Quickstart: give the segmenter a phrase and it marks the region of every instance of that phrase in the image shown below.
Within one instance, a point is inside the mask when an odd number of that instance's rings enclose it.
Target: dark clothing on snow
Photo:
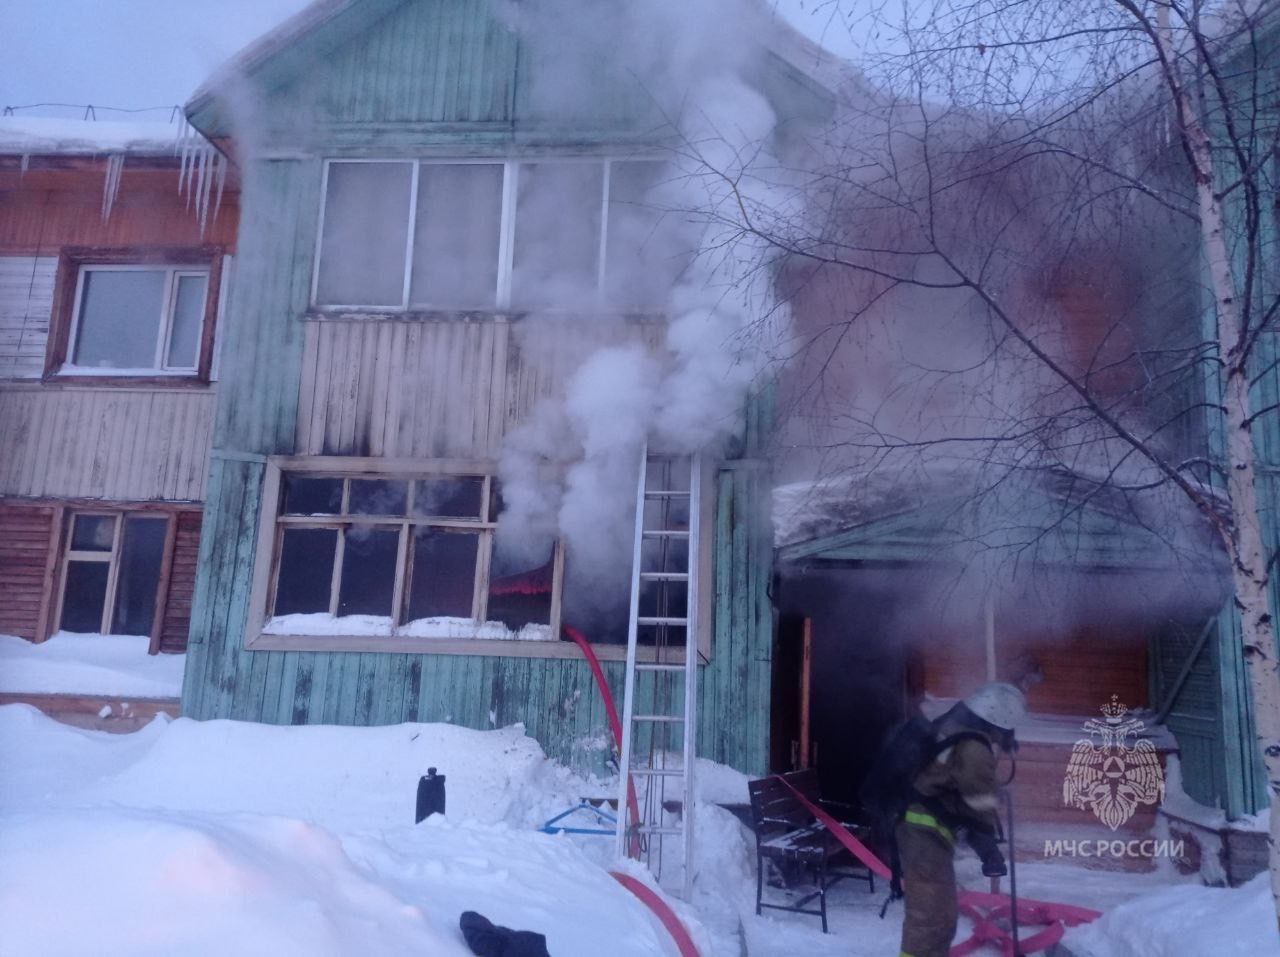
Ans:
[[[549,957],[544,935],[529,931],[518,931],[494,924],[478,913],[468,911],[461,915],[459,923],[464,939],[474,954],[480,957]]]

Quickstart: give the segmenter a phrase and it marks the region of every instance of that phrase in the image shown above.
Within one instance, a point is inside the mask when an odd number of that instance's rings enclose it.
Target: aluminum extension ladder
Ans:
[[[637,490],[619,785],[617,848],[619,857],[637,857],[645,862],[662,884],[665,839],[679,840],[679,883],[665,881],[667,887],[688,901],[692,888],[694,779],[697,727],[698,605],[699,523],[702,475],[699,456],[656,456],[646,451],[641,460]]]

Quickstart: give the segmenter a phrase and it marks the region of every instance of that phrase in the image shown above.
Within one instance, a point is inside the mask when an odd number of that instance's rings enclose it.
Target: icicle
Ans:
[[[215,220],[220,210],[222,204],[229,163],[226,157],[219,155],[218,158],[217,187],[216,198],[214,202],[213,217]]]
[[[180,166],[178,188],[179,195],[185,195],[187,209],[192,211],[193,205],[199,222],[201,236],[205,232],[209,223],[216,215],[222,204],[229,162],[211,144],[204,140],[184,118],[180,117],[174,150],[180,157]]]
[[[194,138],[184,136],[181,142],[181,153],[180,174],[178,187],[180,195],[188,189],[188,179],[192,169],[196,146]],[[189,208],[190,202],[190,193],[187,192]]]
[[[197,193],[198,217],[202,236],[206,225],[212,179],[210,166],[212,161],[208,150],[202,151],[199,181]]]
[[[201,148],[198,154],[198,165],[196,171],[194,193],[197,215],[201,215],[201,207],[207,180],[208,148]]]
[[[118,194],[126,154],[120,153],[107,155],[106,166],[106,172],[102,205],[102,219],[104,223],[108,220],[112,210]]]

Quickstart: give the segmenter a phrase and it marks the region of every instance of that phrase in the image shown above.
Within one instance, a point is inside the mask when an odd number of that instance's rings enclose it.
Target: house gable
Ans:
[[[249,48],[197,93],[186,109],[191,123],[211,138],[252,137],[259,148],[316,148],[331,153],[385,153],[425,146],[481,151],[501,146],[665,141],[673,137],[672,114],[683,106],[678,95],[665,102],[622,58],[574,54],[571,37],[520,35],[492,0],[321,0]],[[831,114],[838,70],[817,50],[788,35],[746,58],[757,85],[780,116],[792,121],[818,122]]]
[[[547,110],[558,97],[536,83],[536,60],[482,0],[367,0],[320,4],[254,48],[187,108],[193,124],[213,137],[241,137],[246,199],[238,269],[229,318],[229,354],[214,440],[183,704],[184,715],[291,723],[369,724],[445,720],[478,728],[522,722],[552,755],[598,771],[608,751],[601,698],[576,648],[557,642],[472,641],[468,651],[446,654],[425,644],[412,650],[288,650],[250,644],[268,604],[254,597],[254,575],[268,567],[272,543],[260,534],[278,503],[263,479],[285,457],[332,457],[339,466],[361,457],[372,475],[385,473],[398,458],[424,473],[443,457],[492,466],[510,429],[528,418],[542,397],[557,392],[581,358],[581,343],[661,339],[656,306],[637,321],[586,322],[564,348],[549,348],[537,337],[559,320],[497,305],[465,311],[332,307],[313,290],[312,273],[324,259],[322,212],[333,170],[349,160],[384,160],[420,170],[450,157],[506,166],[503,203],[518,206],[519,165],[559,153],[583,167],[634,161],[629,145],[660,146],[665,135],[639,77],[602,69],[584,86],[592,93],[573,110]],[[728,464],[715,475],[715,513],[707,517],[715,552],[712,652],[700,676],[700,753],[756,774],[766,771],[769,695],[772,620],[767,588],[772,549],[761,511],[768,480],[761,469]],[[822,104],[798,73],[764,50],[765,74],[752,85]],[[748,411],[742,459],[757,459],[764,411]],[[622,687],[622,662],[604,660],[605,673],[615,689]],[[243,124],[228,122],[231,106],[248,110]],[[616,645],[600,650],[604,659],[621,657]]]

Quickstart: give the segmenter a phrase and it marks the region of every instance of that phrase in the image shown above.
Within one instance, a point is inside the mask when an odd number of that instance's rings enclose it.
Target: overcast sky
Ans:
[[[0,33],[5,53],[0,58],[0,106],[22,106],[38,103],[65,103],[134,108],[180,104],[220,63],[291,14],[305,7],[310,0],[27,0],[0,0]],[[766,0],[806,33],[838,51],[847,47],[847,33],[839,23],[832,23],[832,0]],[[43,109],[31,112],[46,115],[80,115],[81,111]],[[98,118],[125,117],[121,114],[101,112]],[[163,120],[167,115],[162,111],[144,116]],[[667,0],[682,4],[691,0]]]

